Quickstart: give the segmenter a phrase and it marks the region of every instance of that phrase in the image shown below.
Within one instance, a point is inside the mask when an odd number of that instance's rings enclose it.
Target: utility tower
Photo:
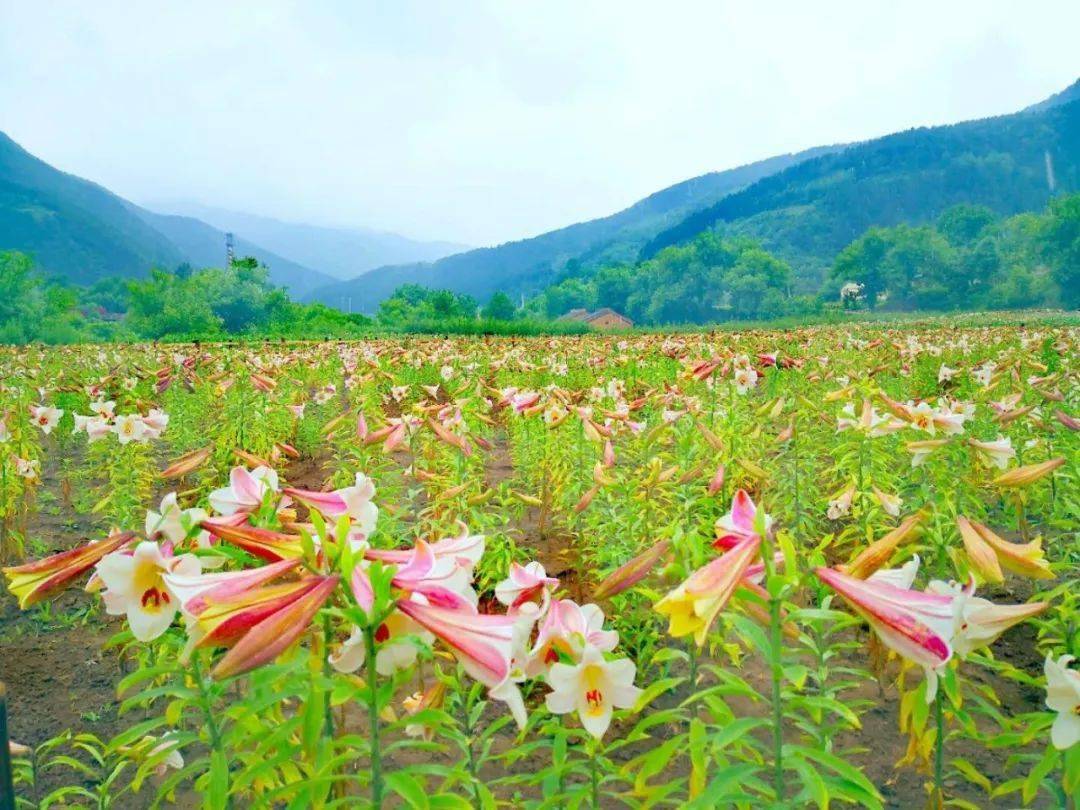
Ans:
[[[234,244],[234,236],[232,232],[226,232],[225,237],[226,263],[226,268],[231,267],[235,259]]]

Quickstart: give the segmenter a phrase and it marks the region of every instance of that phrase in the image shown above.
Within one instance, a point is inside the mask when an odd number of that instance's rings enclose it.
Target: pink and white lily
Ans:
[[[883,643],[901,656],[924,669],[928,678],[927,701],[931,702],[936,695],[938,669],[948,663],[953,654],[952,641],[955,632],[957,604],[953,596],[926,593],[899,587],[881,580],[860,580],[829,568],[819,568],[814,571],[819,579],[843,597],[854,610],[867,621]]]
[[[220,515],[229,516],[239,513],[247,513],[257,510],[262,504],[267,492],[279,492],[279,483],[276,471],[266,466],[259,466],[250,471],[241,466],[235,466],[230,473],[230,485],[210,493],[209,500],[211,507]]]
[[[367,538],[374,532],[378,517],[378,508],[373,502],[376,489],[373,481],[367,475],[357,472],[353,485],[329,492],[324,492],[287,488],[282,491],[309,507],[317,510],[327,519],[336,519],[343,515],[347,516],[359,531]]]

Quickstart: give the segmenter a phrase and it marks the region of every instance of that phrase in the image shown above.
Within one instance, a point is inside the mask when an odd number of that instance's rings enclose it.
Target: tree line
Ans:
[[[269,282],[267,269],[249,257],[223,268],[154,269],[145,279],[105,278],[86,288],[50,279],[36,271],[31,258],[18,252],[0,252],[0,343],[210,339],[238,336],[300,338],[357,337],[377,331],[529,334],[548,331],[583,331],[583,325],[555,323],[569,309],[611,307],[642,325],[700,324],[822,314],[835,310],[940,311],[1080,306],[1080,194],[1055,197],[1044,212],[1001,217],[985,206],[962,204],[947,209],[932,224],[871,227],[838,253],[817,293],[799,292],[793,265],[746,236],[712,229],[639,262],[590,268],[572,259],[555,283],[519,307],[502,291],[482,305],[471,296],[408,283],[382,302],[374,317],[344,313],[322,304],[299,304]]]

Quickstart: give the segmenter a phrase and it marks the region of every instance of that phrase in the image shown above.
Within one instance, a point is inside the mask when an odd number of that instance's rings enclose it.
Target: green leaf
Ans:
[[[407,773],[399,770],[384,774],[385,784],[413,808],[419,810],[426,809],[429,805],[427,796],[423,784]]]

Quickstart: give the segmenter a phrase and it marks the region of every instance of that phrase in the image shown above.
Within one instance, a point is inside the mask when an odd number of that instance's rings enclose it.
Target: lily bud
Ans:
[[[610,598],[631,588],[647,576],[657,563],[669,550],[671,546],[671,541],[666,539],[658,542],[645,551],[625,563],[610,574],[597,586],[593,595],[596,600]]]
[[[720,491],[723,487],[725,476],[725,468],[723,464],[721,464],[710,481],[707,488],[708,494],[713,495]]]
[[[1045,477],[1058,468],[1064,465],[1066,460],[1063,456],[1043,462],[1028,465],[1011,470],[996,477],[992,483],[1003,488],[1019,488],[1027,486]]]
[[[213,447],[205,447],[188,453],[176,460],[160,473],[159,477],[163,479],[179,478],[192,472],[205,464],[212,454]]]
[[[889,561],[895,550],[915,537],[925,516],[923,512],[918,512],[903,521],[901,524],[885,535],[872,543],[860,553],[842,570],[850,576],[859,579],[866,579]]]
[[[995,552],[967,518],[958,515],[957,522],[968,559],[972,567],[985,581],[997,583],[1003,582],[1004,578]]]
[[[87,571],[105,556],[123,547],[136,538],[134,532],[115,533],[103,540],[91,543],[35,561],[17,566],[0,569],[7,576],[9,590],[18,599],[20,609],[24,609],[45,599],[69,585],[72,580]]]

